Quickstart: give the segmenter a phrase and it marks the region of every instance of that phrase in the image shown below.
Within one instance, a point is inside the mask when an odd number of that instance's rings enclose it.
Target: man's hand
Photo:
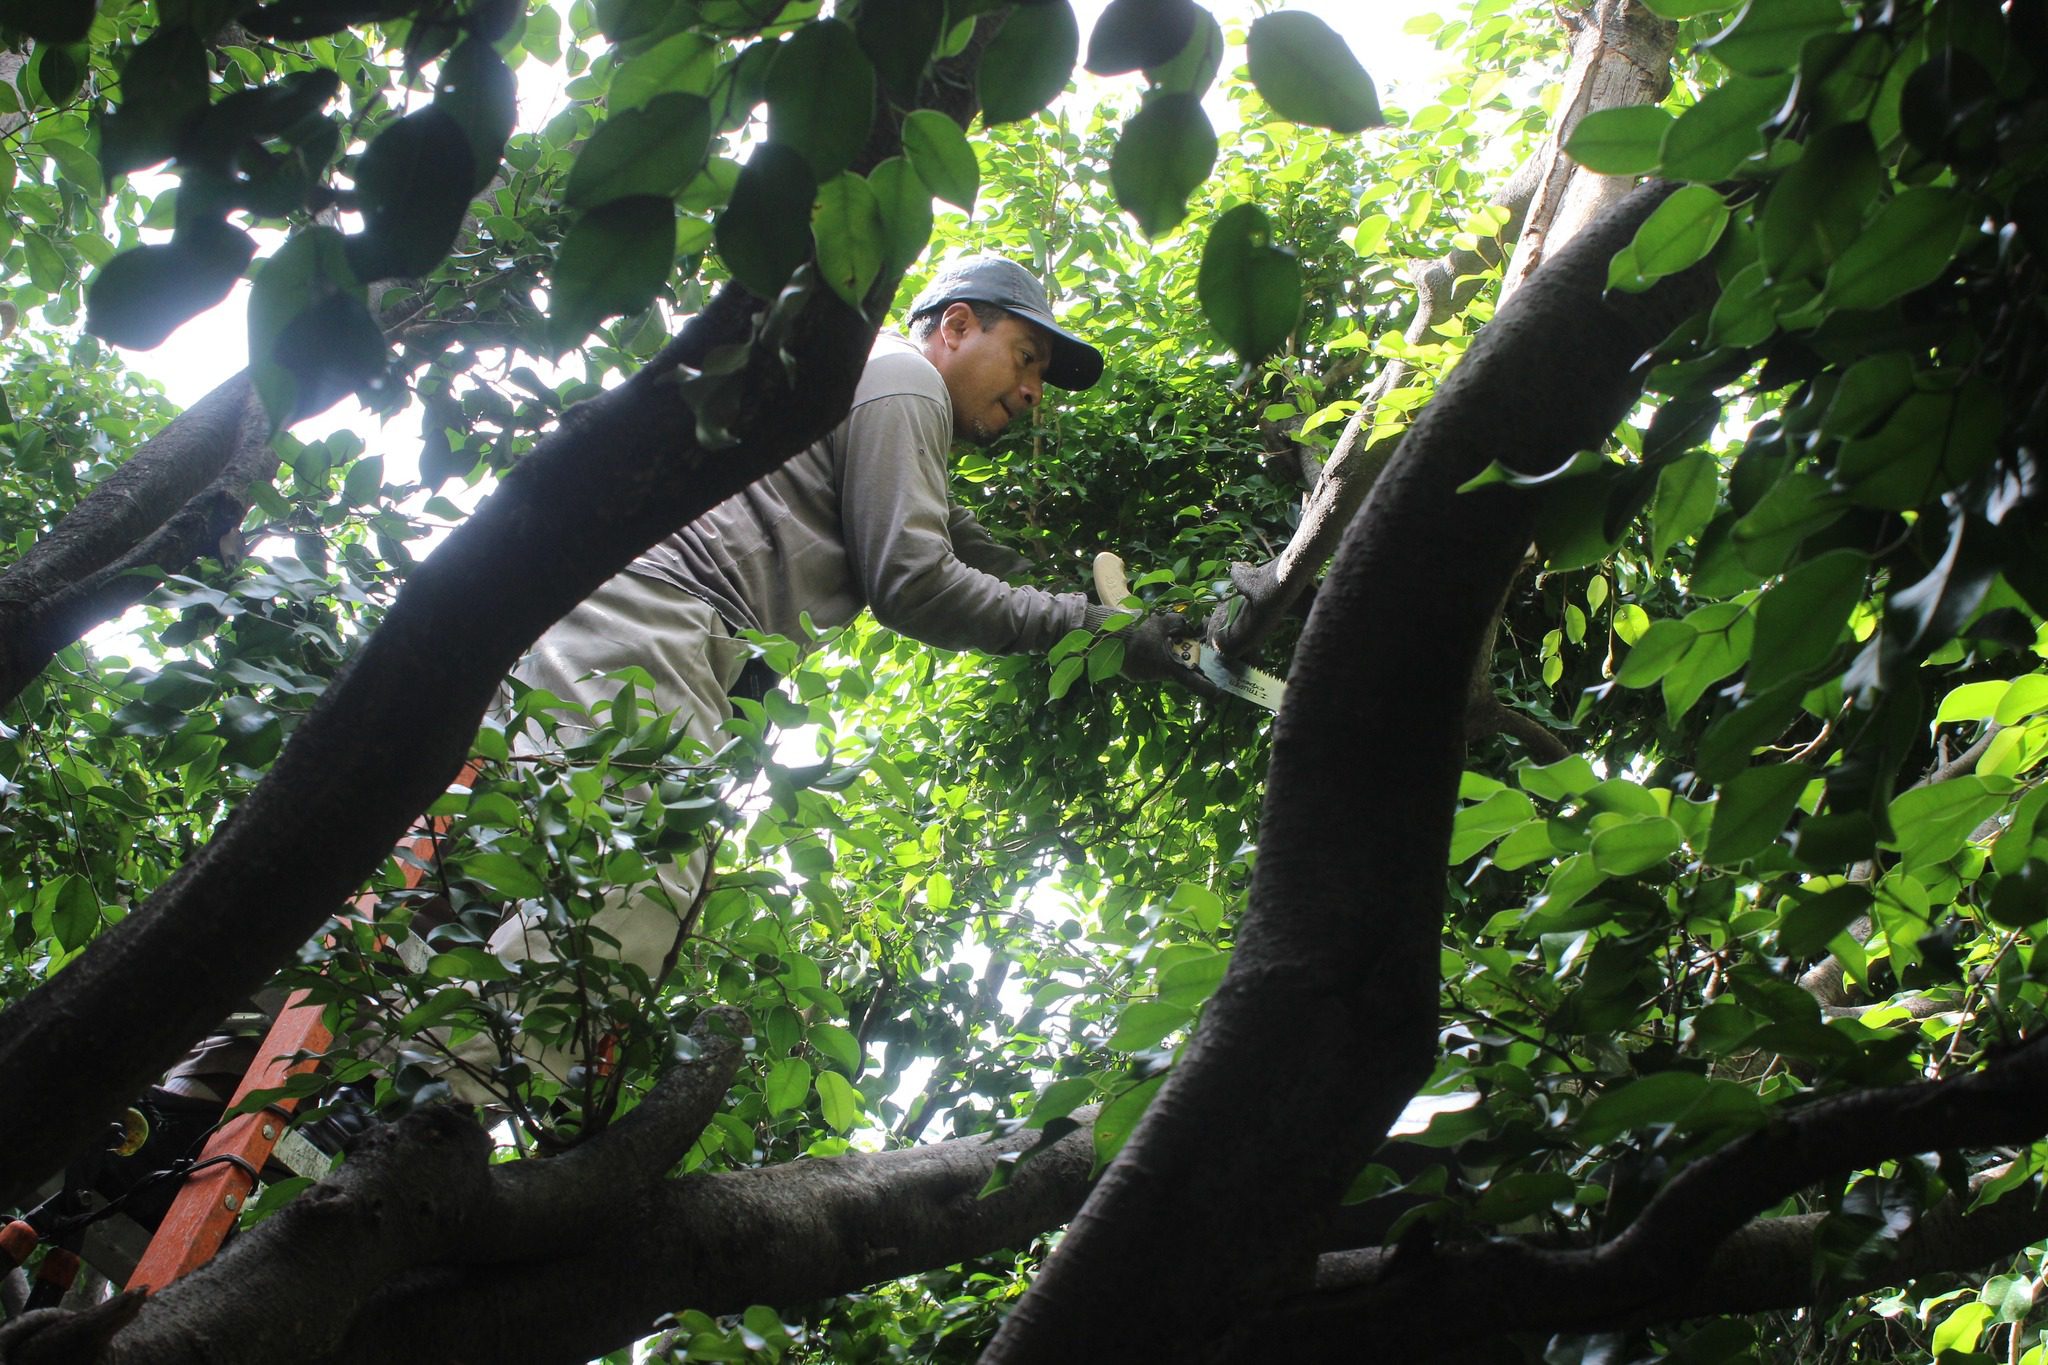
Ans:
[[[1175,642],[1196,640],[1200,632],[1200,624],[1178,613],[1167,611],[1154,611],[1117,632],[1115,637],[1124,641],[1125,651],[1121,669],[1122,675],[1135,681],[1175,683],[1212,700],[1219,700],[1223,695],[1209,680],[1180,661],[1173,652]],[[1091,606],[1090,615],[1101,613],[1101,619],[1091,620],[1090,624],[1097,627],[1112,613],[1107,609]]]

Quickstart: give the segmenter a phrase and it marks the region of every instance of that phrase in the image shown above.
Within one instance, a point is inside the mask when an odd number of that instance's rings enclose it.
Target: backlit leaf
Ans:
[[[1301,268],[1294,252],[1274,243],[1271,219],[1255,204],[1240,204],[1212,224],[1203,252],[1198,277],[1198,294],[1205,317],[1245,365],[1254,364],[1282,348],[1299,320],[1302,304]]]
[[[1026,118],[1044,108],[1065,89],[1079,53],[1079,27],[1069,0],[1051,0],[1047,3],[1014,6],[983,57],[977,72],[984,121],[991,126]]]
[[[1324,20],[1301,10],[1283,10],[1255,19],[1247,37],[1249,73],[1262,98],[1282,117],[1294,122],[1351,134],[1384,121],[1373,82],[1343,39]]]
[[[1109,174],[1120,206],[1132,214],[1147,237],[1158,239],[1186,217],[1188,196],[1208,178],[1217,154],[1216,136],[1198,100],[1191,95],[1156,96],[1124,125],[1113,155]]]

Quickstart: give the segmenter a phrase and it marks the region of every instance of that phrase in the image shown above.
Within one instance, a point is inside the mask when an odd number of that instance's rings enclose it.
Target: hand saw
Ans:
[[[1266,672],[1230,660],[1205,641],[1189,639],[1173,642],[1171,649],[1176,659],[1220,690],[1245,699],[1268,710],[1277,711],[1286,691],[1284,681]],[[1097,554],[1093,563],[1093,577],[1098,598],[1104,606],[1122,607],[1131,595],[1122,559],[1108,551]]]

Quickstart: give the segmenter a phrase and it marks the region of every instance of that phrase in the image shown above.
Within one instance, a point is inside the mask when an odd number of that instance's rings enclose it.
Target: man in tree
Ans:
[[[737,633],[745,629],[804,639],[804,617],[823,630],[843,625],[866,606],[888,628],[943,648],[1015,653],[1045,651],[1074,628],[1100,628],[1114,613],[1079,593],[1055,594],[1011,582],[1030,568],[1024,557],[993,542],[971,513],[948,498],[947,455],[955,440],[987,446],[1018,416],[1037,406],[1046,385],[1082,391],[1101,378],[1103,355],[1054,321],[1042,283],[1012,261],[983,255],[944,269],[911,305],[908,337],[884,332],[871,351],[848,415],[821,441],[649,550],[554,626],[515,669],[514,677],[596,713],[621,692],[617,671],[636,666],[652,678],[652,703],[692,739],[711,747],[752,649]],[[658,983],[670,967],[705,876],[707,849],[661,867],[652,886],[611,895],[590,925],[618,943],[618,956]],[[1201,683],[1171,655],[1170,644],[1196,628],[1172,613],[1155,613],[1126,631],[1125,676]],[[508,958],[550,959],[540,907],[530,904],[492,937],[492,949]],[[559,1059],[544,1054],[543,1065],[561,1074]]]

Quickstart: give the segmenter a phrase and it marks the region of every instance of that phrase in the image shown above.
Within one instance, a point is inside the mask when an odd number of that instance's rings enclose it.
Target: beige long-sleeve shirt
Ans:
[[[994,544],[968,511],[950,502],[946,466],[953,434],[951,402],[938,371],[905,338],[886,334],[877,339],[847,417],[825,438],[646,552],[631,571],[667,581],[709,602],[729,623],[802,640],[801,612],[825,630],[844,624],[867,606],[884,626],[936,646],[1004,653],[1043,651],[1085,620],[1086,599],[1081,593],[1053,594],[1003,581],[1028,566],[1021,557]]]

